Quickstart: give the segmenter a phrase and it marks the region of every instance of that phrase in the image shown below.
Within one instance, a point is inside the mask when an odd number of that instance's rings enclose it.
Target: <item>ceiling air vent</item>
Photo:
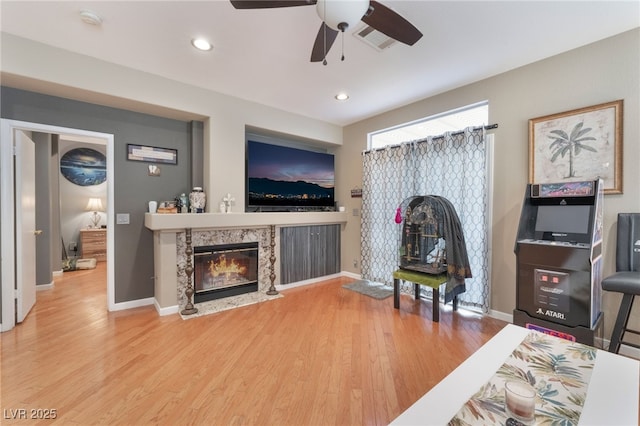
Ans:
[[[358,39],[373,47],[375,50],[381,51],[391,46],[397,42],[383,33],[365,24],[363,27],[355,31],[354,31],[353,35]]]

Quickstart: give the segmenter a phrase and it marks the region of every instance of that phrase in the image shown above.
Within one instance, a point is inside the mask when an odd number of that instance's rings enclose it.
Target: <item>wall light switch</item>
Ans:
[[[116,215],[116,224],[120,225],[125,224],[130,224],[130,215],[127,213],[120,213]]]

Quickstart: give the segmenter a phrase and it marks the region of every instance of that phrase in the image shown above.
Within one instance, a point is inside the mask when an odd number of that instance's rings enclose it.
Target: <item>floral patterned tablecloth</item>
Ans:
[[[578,423],[587,393],[589,383],[595,362],[597,350],[593,347],[532,331],[525,338],[507,359],[490,380],[475,393],[449,422],[452,426],[475,425],[504,425],[508,417],[505,411],[504,384],[507,380],[520,380],[530,383],[537,391],[536,401],[535,424],[558,425],[574,425]]]

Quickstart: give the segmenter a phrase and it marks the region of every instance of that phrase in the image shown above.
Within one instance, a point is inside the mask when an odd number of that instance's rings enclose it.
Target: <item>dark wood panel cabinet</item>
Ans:
[[[285,284],[315,278],[340,272],[340,224],[324,225],[284,227],[280,231],[280,262],[281,284]]]

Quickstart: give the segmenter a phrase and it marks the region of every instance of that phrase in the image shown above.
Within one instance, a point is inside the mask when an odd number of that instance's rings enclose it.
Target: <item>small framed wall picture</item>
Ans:
[[[127,159],[133,161],[138,161],[152,163],[172,164],[177,165],[177,150],[175,149],[163,148],[139,145],[131,144],[127,144]]]
[[[161,175],[161,171],[159,166],[153,164],[149,164],[148,167],[148,175],[156,177]]]

